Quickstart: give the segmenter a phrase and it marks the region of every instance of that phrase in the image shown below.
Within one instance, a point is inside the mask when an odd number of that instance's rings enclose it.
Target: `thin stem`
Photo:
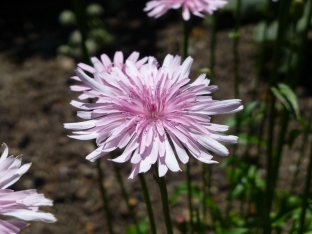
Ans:
[[[183,52],[182,50],[183,54],[183,59],[186,59],[188,56],[188,44],[190,32],[190,22],[188,21],[184,21],[183,19]]]
[[[152,234],[156,234],[157,233],[156,228],[154,216],[152,207],[148,190],[144,176],[141,172],[139,175],[139,179],[141,184],[142,189],[144,198],[147,208],[150,225]]]
[[[186,165],[187,169],[186,173],[187,177],[188,196],[188,203],[190,215],[190,233],[192,234],[194,225],[193,224],[193,219],[192,217],[193,213],[192,200],[191,181],[190,169],[190,165],[188,162]],[[188,21],[184,21],[183,19],[183,58],[186,59],[188,55],[188,45],[190,30],[190,22]]]
[[[309,191],[311,183],[312,177],[312,146],[310,150],[309,163],[305,181],[305,185],[303,193],[303,199],[302,203],[300,219],[299,230],[298,234],[302,234],[304,230],[304,226],[305,220],[306,210],[308,206]],[[311,112],[311,117],[312,115],[312,110]]]
[[[296,169],[292,180],[291,187],[291,193],[295,192],[294,191],[297,180],[298,174],[299,174],[300,166],[301,165],[304,154],[308,139],[309,131],[309,127],[311,123],[311,116],[310,119],[309,123],[304,131],[304,133],[301,146],[300,148],[300,152],[298,160],[296,164]]]
[[[115,163],[113,163],[115,172],[117,177],[118,182],[121,188],[122,194],[125,201],[131,218],[135,226],[138,233],[140,233],[140,230],[139,230],[137,218],[133,208],[130,203],[129,200],[129,196],[125,187],[124,184],[120,171],[120,170],[117,164]]]
[[[216,40],[217,23],[218,21],[218,12],[215,12],[213,16],[212,17],[212,24],[211,35],[210,52],[210,64],[211,78],[210,76],[211,82],[214,79],[215,75],[214,67],[215,63],[215,56]]]
[[[109,204],[108,201],[106,189],[104,185],[103,184],[103,176],[104,178],[103,172],[101,168],[100,161],[100,159],[99,158],[96,162],[98,174],[99,176],[99,186],[103,203],[105,211],[106,211],[106,218],[107,224],[109,231],[110,234],[113,234],[114,232],[112,226],[112,217],[108,204]]]
[[[162,201],[163,212],[165,221],[167,234],[173,234],[173,230],[172,225],[169,208],[168,194],[166,184],[165,177],[159,177],[158,174],[154,177],[159,187]]]
[[[289,112],[287,111],[286,107],[283,106],[282,111],[280,125],[280,131],[278,137],[276,154],[273,167],[274,167],[271,180],[272,180],[272,188],[274,189],[276,185],[278,177],[280,163],[282,155],[285,138],[287,131],[288,127],[288,123],[290,118]],[[292,78],[291,73],[292,75],[291,67],[291,63],[293,55],[293,51],[289,51],[291,52],[288,54],[287,63],[287,70],[286,83],[290,83],[290,81]],[[292,22],[291,25],[292,30],[291,31],[291,40],[290,38],[291,43],[294,43],[295,39],[296,27],[296,22]]]
[[[239,32],[241,16],[241,0],[237,0],[236,4],[235,13],[235,26],[233,34],[232,32],[233,40],[233,49],[234,77],[234,95],[237,100],[239,97],[239,52],[238,54],[239,36],[240,38]],[[239,131],[240,121],[239,115],[236,114],[235,119],[236,119],[235,130],[235,135],[238,135]],[[226,209],[227,213],[231,210],[232,206],[232,200],[228,200]],[[236,143],[233,147],[233,153],[231,157],[236,157],[237,145]],[[231,164],[230,174],[230,178],[232,178],[233,170],[234,166],[232,165]],[[233,185],[229,185],[231,186],[231,190],[233,189]]]
[[[281,51],[281,47],[286,24],[288,19],[288,12],[290,4],[289,0],[284,1],[280,1],[280,5],[278,21],[278,31],[277,38],[275,42],[273,60],[274,58],[274,66],[271,75],[268,88],[269,110],[269,114],[268,139],[267,165],[266,187],[267,185],[265,200],[264,223],[264,233],[271,234],[270,210],[271,210],[272,199],[274,191],[274,186],[276,182],[272,180],[272,175],[274,175],[275,157],[273,154],[274,130],[275,124],[275,105],[276,99],[274,95],[270,92],[270,88],[276,85],[277,75],[278,68]]]
[[[190,233],[193,233],[194,224],[193,221],[193,213],[192,196],[191,180],[190,167],[190,163],[187,163],[186,166],[187,183],[188,195],[188,203],[190,219]]]
[[[203,220],[205,223],[206,217],[206,212],[207,208],[206,204],[206,200],[208,196],[208,190],[207,192],[208,188],[207,189],[208,184],[207,179],[208,181],[207,176],[208,172],[206,164],[203,163],[202,166],[202,173],[203,189],[203,197],[202,204],[203,210],[202,208],[203,216]]]
[[[75,14],[79,30],[81,34],[82,41],[81,45],[83,54],[83,58],[84,62],[90,64],[90,61],[87,48],[86,46],[87,32],[86,15],[85,8],[86,10],[85,4],[85,0],[72,0],[72,4],[74,9]],[[100,158],[96,161],[99,180],[99,186],[102,200],[105,212],[106,212],[106,220],[109,231],[110,234],[113,234],[112,221],[112,217],[108,204],[107,194],[106,189],[104,185],[103,179],[104,175],[101,169],[100,162]],[[96,142],[95,144],[95,148],[97,148]]]
[[[205,223],[206,217],[207,207],[206,200],[209,195],[209,191],[208,182],[209,178],[207,178],[208,176],[208,170],[207,165],[203,163],[202,166],[202,172],[203,188],[203,197],[202,204],[203,210],[202,208],[203,216],[203,220]]]
[[[84,61],[87,63],[90,63],[90,59],[86,45],[87,35],[87,30],[86,11],[85,0],[72,0],[72,3],[74,10],[78,27],[81,35],[81,47]]]
[[[235,16],[236,17],[235,24],[234,40],[233,45],[234,64],[234,95],[236,99],[239,98],[239,54],[238,49],[239,41],[240,37],[239,32],[241,17],[241,0],[237,0]]]
[[[312,16],[312,2],[311,0],[306,3],[306,7],[307,11],[304,14],[303,18],[305,18],[305,22],[304,29],[301,35],[303,36],[300,39],[299,44],[301,45],[297,53],[298,57],[298,58],[294,74],[296,74],[296,79],[291,79],[291,86],[296,86],[299,80],[299,78],[302,73],[303,67],[305,63],[306,57],[306,48],[308,40],[308,34],[310,26],[310,20]]]
[[[267,118],[266,110],[265,112],[264,110],[264,114],[261,122],[259,127],[259,131],[258,135],[259,139],[257,145],[257,152],[258,152],[256,160],[257,164],[259,161],[259,156],[262,155],[262,149],[261,144],[263,137],[264,133],[264,129]],[[260,60],[260,64],[256,82],[253,93],[253,100],[255,100],[257,93],[257,89],[260,82],[260,75],[265,63],[265,53],[264,55],[265,47],[265,42],[263,42],[261,47],[260,50],[260,56],[261,54]],[[264,41],[266,41],[266,40],[268,33],[268,27],[270,20],[270,12],[271,0],[267,0],[266,7],[266,16],[265,29],[263,37]],[[267,97],[266,100],[267,101],[268,101]]]
[[[305,62],[305,52],[307,41],[307,36],[310,24],[310,20],[312,16],[312,2],[311,0],[307,2],[306,7],[308,10],[304,16],[302,16],[306,19],[302,36],[300,43],[300,47],[298,52],[299,58],[297,64],[296,69],[294,73],[295,74],[297,75],[297,79],[294,80],[295,84],[293,85],[296,85],[302,72],[302,68]],[[293,192],[295,187],[295,185],[299,171],[299,167],[302,161],[302,160],[304,153],[305,148],[307,141],[309,131],[309,127],[308,127],[304,130],[304,134],[302,144],[300,149],[300,153],[299,158],[297,162],[296,169],[292,182],[291,187],[291,192]],[[308,121],[311,121],[311,117],[310,120]]]

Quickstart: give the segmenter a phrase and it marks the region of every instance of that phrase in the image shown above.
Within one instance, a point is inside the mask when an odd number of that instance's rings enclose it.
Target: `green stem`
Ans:
[[[288,127],[288,123],[290,118],[289,113],[285,107],[283,106],[282,110],[280,126],[280,131],[278,137],[276,155],[274,161],[273,159],[274,166],[273,164],[274,169],[272,175],[272,179],[271,177],[272,184],[271,186],[273,190],[276,186],[276,185],[278,178],[279,168],[282,155],[283,151],[283,148]],[[292,76],[291,63],[293,55],[292,49],[288,55],[287,62],[287,68],[286,83],[291,83]],[[291,40],[290,38],[291,43],[294,43],[295,39],[295,34],[296,22],[292,22],[291,25],[292,30],[291,31]]]
[[[78,27],[81,34],[82,41],[81,45],[83,54],[84,62],[90,64],[90,59],[88,53],[88,51],[86,46],[87,32],[86,15],[85,8],[86,10],[85,4],[85,0],[72,0],[72,3],[74,10],[77,22]],[[109,231],[110,234],[113,234],[112,221],[112,217],[108,204],[107,193],[104,185],[103,178],[104,177],[100,164],[100,158],[96,161],[99,180],[99,186],[102,200],[105,212],[106,212],[106,220]],[[96,142],[95,144],[95,148],[97,148]]]
[[[241,0],[237,0],[235,16],[236,17],[235,24],[235,29],[233,46],[234,64],[234,95],[237,100],[239,97],[239,53],[238,48],[240,35],[239,32],[241,17]]]
[[[203,210],[202,208],[203,215],[203,219],[204,223],[206,219],[206,212],[207,208],[206,204],[206,200],[208,196],[208,183],[207,185],[208,181],[207,174],[208,174],[207,165],[203,163],[202,166],[202,173],[203,189],[203,197],[202,204]]]
[[[252,96],[252,100],[255,100],[257,95],[258,86],[260,82],[261,74],[261,72],[265,64],[265,48],[266,43],[265,43],[268,33],[268,27],[270,20],[270,13],[271,9],[270,8],[271,4],[271,0],[267,0],[266,7],[266,18],[265,29],[263,37],[264,41],[261,46],[260,51],[260,62],[259,69],[255,86],[253,92]],[[261,144],[263,137],[264,133],[264,129],[267,118],[266,110],[265,112],[264,110],[264,114],[259,127],[258,137],[259,139],[257,145],[257,151],[258,153],[256,157],[256,163],[260,162],[259,161],[259,156],[262,155],[262,149]],[[264,103],[267,103],[268,99],[266,97],[266,102]]]
[[[302,68],[305,62],[305,52],[307,41],[307,36],[310,24],[310,20],[312,16],[312,2],[311,0],[307,2],[306,9],[308,9],[303,17],[305,18],[305,22],[304,29],[302,33],[302,37],[300,43],[300,47],[298,53],[299,57],[296,68],[294,74],[298,75],[297,76],[297,79],[295,79],[294,87],[296,85],[302,72]],[[302,144],[300,149],[300,153],[298,161],[297,160],[296,170],[293,177],[291,187],[291,193],[294,191],[295,185],[299,171],[299,167],[302,161],[302,160],[304,153],[305,148],[307,141],[309,131],[309,127],[308,127],[304,130],[304,134]]]
[[[193,221],[193,217],[192,219],[193,212],[192,201],[191,182],[190,167],[190,163],[187,163],[186,165],[187,169],[186,173],[187,177],[188,197],[188,203],[190,215],[190,230],[192,234],[193,232],[193,226],[194,228]],[[184,21],[183,19],[183,36],[184,34],[183,41],[183,59],[186,59],[188,56],[188,45],[190,30],[190,22],[188,21]]]
[[[72,3],[74,10],[78,27],[80,32],[82,41],[81,46],[83,57],[84,61],[89,64],[90,63],[90,59],[86,45],[87,35],[87,22],[86,17],[87,19],[86,12],[86,7],[85,0],[72,0]]]
[[[148,215],[152,234],[156,234],[157,233],[156,228],[154,216],[152,207],[148,190],[144,176],[142,173],[139,173],[139,178],[141,185],[145,202],[147,207]]]
[[[311,120],[311,116],[310,119],[309,123],[304,131],[304,133],[302,143],[300,148],[300,152],[298,160],[296,165],[296,169],[292,180],[291,187],[291,193],[295,192],[294,191],[297,180],[298,174],[299,174],[300,166],[301,165],[305,150],[307,142],[308,142],[309,129],[309,125],[310,127],[312,121]]]
[[[305,63],[306,57],[306,48],[308,40],[308,34],[310,26],[310,20],[312,17],[312,2],[311,0],[306,3],[306,7],[307,11],[306,10],[303,17],[305,20],[305,22],[304,29],[301,35],[302,35],[299,42],[300,46],[299,50],[297,52],[298,58],[296,66],[294,73],[296,75],[296,79],[291,79],[291,86],[296,86],[299,80],[299,78],[302,73],[303,68]]]
[[[100,163],[100,159],[99,158],[96,162],[98,174],[99,176],[99,186],[103,203],[105,211],[106,211],[106,218],[107,224],[109,231],[110,234],[113,234],[114,232],[112,226],[112,217],[108,204],[109,204],[108,201],[106,189],[104,185],[103,184],[103,178],[104,176],[101,167]]]
[[[190,32],[190,21],[184,21],[183,19],[183,52],[182,50],[183,54],[183,59],[186,59],[188,56],[188,44]]]
[[[241,16],[241,0],[237,0],[236,4],[235,13],[235,26],[233,34],[233,53],[234,73],[234,95],[237,100],[239,97],[239,56],[238,52],[239,38],[239,32]],[[238,115],[236,113],[235,120],[236,118],[235,131],[235,135],[238,135],[239,131],[240,119]],[[228,200],[226,210],[227,213],[231,210],[232,206],[232,200]],[[236,143],[233,147],[233,152],[231,157],[236,157],[237,145]],[[230,172],[230,178],[232,178],[234,169],[234,165],[231,165]],[[234,185],[230,185],[230,189],[232,190]]]
[[[210,186],[209,183],[210,179],[208,173],[209,175],[209,171],[208,165],[207,165],[203,163],[202,166],[202,171],[203,189],[203,198],[202,203],[203,211],[202,209],[203,215],[203,220],[205,223],[206,219],[207,207],[206,201],[207,197],[209,197]]]
[[[168,196],[166,184],[165,177],[159,177],[158,174],[154,177],[159,187],[161,196],[163,211],[163,213],[165,221],[167,234],[173,234],[173,230],[172,225],[169,208],[169,205]]]
[[[190,165],[189,161],[186,165],[187,184],[188,194],[188,203],[190,219],[190,233],[193,233],[193,226],[194,228],[193,219],[193,213],[192,196],[191,179],[190,169]]]
[[[139,230],[137,218],[133,208],[130,203],[129,200],[129,196],[124,185],[124,183],[121,175],[120,170],[117,164],[115,163],[113,163],[115,172],[117,177],[118,182],[121,188],[122,194],[125,201],[131,218],[136,228],[138,234],[139,232],[140,234],[140,230]]]
[[[212,82],[215,76],[214,65],[215,67],[215,57],[216,39],[217,24],[218,20],[218,12],[215,12],[213,16],[212,17],[212,24],[211,35],[210,52],[210,65],[211,76],[210,78]]]
[[[309,163],[305,181],[305,185],[303,193],[303,199],[302,203],[300,219],[299,230],[298,234],[302,234],[304,230],[304,226],[306,213],[306,208],[307,210],[308,204],[309,193],[312,177],[312,146],[310,150]],[[308,122],[311,122],[312,110],[310,116],[310,121]]]
[[[274,153],[273,152],[274,133],[275,121],[275,104],[276,100],[274,95],[270,92],[270,88],[276,85],[277,74],[281,52],[281,47],[283,38],[285,31],[286,26],[288,19],[288,12],[290,4],[290,0],[280,1],[280,5],[278,21],[278,31],[277,38],[275,42],[273,59],[274,61],[274,66],[271,75],[268,88],[269,108],[269,114],[268,139],[267,167],[266,185],[267,187],[265,199],[264,224],[264,233],[269,234],[271,233],[270,213],[272,201],[274,190],[274,186],[277,182],[273,181],[274,170],[275,170],[274,166],[276,166]]]

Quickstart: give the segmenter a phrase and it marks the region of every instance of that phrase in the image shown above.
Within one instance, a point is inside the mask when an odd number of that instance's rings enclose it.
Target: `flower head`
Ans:
[[[212,15],[214,11],[225,6],[228,2],[224,0],[152,0],[147,3],[145,8],[143,9],[148,12],[148,16],[157,18],[161,16],[171,9],[177,9],[182,7],[182,13],[183,19],[187,21],[188,20],[190,19],[190,12],[197,16],[201,17],[205,16],[202,14],[208,14]]]
[[[111,161],[122,163],[131,159],[132,167],[130,179],[139,173],[148,171],[153,164],[158,163],[159,175],[164,176],[168,169],[179,172],[180,168],[176,156],[185,164],[189,159],[188,153],[204,163],[214,163],[212,156],[206,149],[226,157],[230,152],[219,142],[236,143],[238,137],[223,135],[219,133],[228,130],[227,126],[210,123],[210,115],[233,113],[242,109],[241,100],[227,100],[221,101],[213,100],[210,94],[217,90],[217,86],[209,86],[209,81],[203,73],[192,83],[190,83],[189,74],[193,60],[190,56],[181,64],[181,58],[177,56],[167,55],[160,68],[155,58],[149,57],[147,62],[138,67],[133,61],[127,60],[123,69],[117,66],[113,66],[110,72],[93,72],[94,78],[89,77],[80,67],[76,71],[77,76],[88,89],[83,92],[86,97],[98,98],[96,103],[83,103],[72,100],[71,105],[85,110],[78,112],[78,116],[89,120],[82,122],[65,124],[65,128],[77,130],[73,132],[72,138],[83,140],[95,139],[99,147],[85,158],[92,162],[118,148],[124,148],[123,154]]]
[[[52,201],[45,198],[43,194],[38,194],[36,190],[14,191],[6,188],[13,184],[29,169],[31,163],[21,166],[21,156],[16,157],[12,156],[8,156],[8,148],[6,144],[3,144],[4,150],[0,159],[0,216],[12,216],[20,220],[0,220],[0,233],[7,234],[13,234],[18,233],[28,225],[26,221],[41,221],[51,223],[56,221],[55,217],[52,214],[43,212],[38,210],[38,206],[52,206]]]

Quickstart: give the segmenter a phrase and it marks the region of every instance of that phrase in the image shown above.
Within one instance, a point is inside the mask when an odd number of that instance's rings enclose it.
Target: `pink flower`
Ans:
[[[31,165],[30,163],[25,165],[21,166],[21,156],[16,157],[10,156],[8,158],[8,148],[6,144],[3,144],[4,150],[0,159],[0,216],[12,216],[17,218],[20,220],[0,220],[0,234],[12,234],[19,233],[21,229],[23,229],[28,226],[27,221],[41,221],[51,223],[56,221],[55,217],[52,214],[43,212],[38,210],[38,206],[52,206],[52,201],[45,198],[43,194],[39,194],[34,190],[14,191],[6,188],[13,184],[28,170]]]
[[[110,73],[98,70],[93,72],[94,78],[89,77],[80,67],[75,71],[78,77],[88,89],[84,91],[84,96],[97,99],[96,103],[83,103],[72,100],[71,105],[85,110],[78,112],[78,116],[88,120],[83,122],[64,124],[65,128],[77,130],[70,137],[81,140],[97,139],[98,148],[86,157],[89,161],[94,161],[99,158],[118,148],[124,149],[123,154],[111,161],[122,163],[131,159],[132,169],[129,179],[140,173],[148,171],[153,164],[158,163],[159,176],[164,176],[169,168],[172,171],[179,171],[180,169],[176,156],[185,164],[189,159],[188,153],[197,159],[205,163],[215,163],[212,156],[206,149],[226,157],[230,153],[220,142],[237,143],[237,136],[225,135],[218,133],[228,130],[228,126],[220,125],[211,123],[209,115],[234,113],[242,109],[241,100],[227,100],[221,101],[213,100],[210,94],[217,90],[217,86],[209,86],[209,81],[203,73],[192,84],[188,78],[193,60],[190,56],[181,64],[181,58],[177,56],[167,55],[160,68],[155,58],[149,57],[147,63],[137,66],[135,62],[127,60],[124,67],[113,66]]]
[[[224,7],[227,3],[227,1],[223,0],[152,0],[146,4],[144,11],[149,11],[148,16],[157,18],[161,16],[171,9],[177,9],[181,7],[182,7],[182,13],[183,19],[187,21],[188,20],[190,19],[190,12],[197,16],[201,17],[205,16],[202,14],[213,14],[213,11],[215,11],[220,8]]]

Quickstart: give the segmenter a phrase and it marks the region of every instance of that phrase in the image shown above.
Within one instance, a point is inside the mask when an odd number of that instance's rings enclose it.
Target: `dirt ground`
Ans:
[[[98,177],[95,164],[85,160],[85,156],[93,150],[93,143],[89,141],[80,141],[66,137],[71,133],[63,128],[63,123],[80,121],[76,114],[76,109],[69,105],[70,100],[76,100],[78,95],[68,89],[71,82],[69,78],[74,75],[75,61],[69,58],[56,56],[47,58],[41,54],[35,54],[17,63],[15,57],[8,52],[0,53],[0,141],[7,143],[10,148],[10,154],[23,154],[23,163],[32,162],[32,167],[12,188],[18,190],[36,188],[41,193],[54,201],[54,206],[41,209],[54,213],[58,220],[55,224],[48,224],[37,222],[32,222],[31,227],[21,233],[28,234],[37,234],[41,233],[50,234],[88,234],[107,233],[98,186]],[[233,90],[232,40],[228,38],[229,30],[225,29],[218,32],[217,41],[215,72],[216,76],[214,82],[220,89],[212,96],[216,99],[229,99],[234,97]],[[253,26],[246,26],[242,27],[242,36],[239,50],[241,59],[240,76],[241,81],[240,94],[244,104],[250,101],[253,84],[256,78],[255,64],[254,64],[257,48],[253,38]],[[126,205],[123,201],[112,164],[105,157],[101,160],[105,179],[105,185],[108,191],[109,205],[113,213],[114,228],[116,233],[125,233],[125,227],[131,223]],[[195,79],[198,68],[207,67],[209,63],[209,54],[210,31],[203,27],[196,27],[192,34],[189,52],[194,59],[193,70],[191,77]],[[161,61],[167,53],[179,54],[179,40],[181,33],[181,26],[177,23],[172,23],[155,33],[155,55]],[[130,163],[119,165],[122,172],[124,180],[139,219],[147,217],[146,208],[144,203],[138,178],[127,180],[131,168]],[[220,206],[224,203],[227,189],[227,183],[225,177],[225,170],[214,164],[213,169],[213,183],[215,200]],[[153,179],[151,171],[146,173],[146,177],[149,187],[159,233],[165,233],[158,189]],[[292,150],[287,152],[281,169],[280,186],[288,185],[289,176],[294,170],[293,164],[298,156],[299,146],[295,145]],[[170,196],[179,182],[185,179],[185,171],[182,165],[182,172],[176,173],[168,172],[166,176]],[[300,98],[300,106],[303,113],[312,107],[312,98],[305,95],[305,87],[300,87],[297,91]],[[182,214],[187,216],[187,204],[186,197],[181,197],[176,206],[172,208],[172,219]],[[192,179],[201,186],[200,169],[201,163],[191,159]],[[126,54],[135,49],[136,45],[125,47]],[[214,118],[216,123],[222,123],[226,117]],[[222,162],[222,157],[216,155],[215,160]],[[261,83],[260,90],[264,89],[265,85]],[[239,146],[239,151],[243,150],[244,146]],[[138,50],[143,47],[138,46]]]

